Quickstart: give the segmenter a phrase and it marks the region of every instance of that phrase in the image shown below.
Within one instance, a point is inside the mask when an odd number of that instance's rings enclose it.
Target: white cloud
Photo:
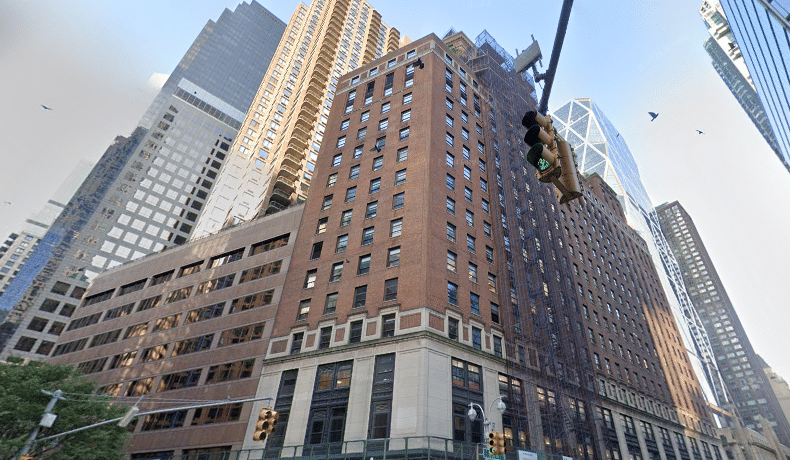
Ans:
[[[149,88],[156,90],[160,90],[168,78],[170,74],[155,73],[152,74],[147,83]]]

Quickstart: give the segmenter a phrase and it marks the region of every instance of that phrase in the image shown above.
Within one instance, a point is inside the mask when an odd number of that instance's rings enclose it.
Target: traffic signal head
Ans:
[[[575,164],[571,147],[567,141],[562,140],[558,144],[559,161],[561,165],[562,173],[557,179],[553,181],[559,195],[560,204],[564,204],[575,199],[582,197],[581,188],[579,183]]]
[[[558,157],[555,135],[550,117],[544,116],[535,111],[528,111],[522,119],[522,125],[528,128],[524,138],[525,143],[530,146],[525,158],[527,162],[537,169],[537,176],[540,181],[545,182],[551,182],[560,176],[561,172],[561,167]]]
[[[279,414],[271,408],[265,407],[259,411],[258,419],[256,423],[255,429],[252,437],[253,441],[265,441],[266,437],[273,432],[275,426],[279,417]]]
[[[488,433],[489,441],[489,450],[490,454],[495,455],[503,455],[506,453],[505,440],[504,434],[500,432],[492,430]]]

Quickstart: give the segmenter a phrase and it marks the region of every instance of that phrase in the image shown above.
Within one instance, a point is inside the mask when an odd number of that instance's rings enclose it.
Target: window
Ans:
[[[394,78],[394,72],[389,74],[385,78],[385,83],[384,98],[392,95],[393,82]],[[389,68],[395,65],[396,60],[393,59],[388,62],[388,68]]]
[[[405,191],[397,194],[393,195],[393,204],[392,209],[395,210],[403,208],[404,204]]]
[[[492,229],[491,224],[485,221],[483,221],[483,223],[484,233],[487,237],[492,238]]]
[[[476,241],[475,237],[471,236],[472,235],[467,234],[467,248],[470,252],[474,253],[475,251],[475,241]]]
[[[322,250],[323,242],[317,242],[313,244],[313,246],[311,252],[310,260],[312,260],[320,258]]]
[[[306,272],[306,274],[304,282],[303,289],[309,289],[314,287],[317,276],[317,269],[311,269]]]
[[[353,308],[360,308],[365,306],[366,301],[366,297],[367,285],[363,285],[355,288],[353,306]]]
[[[371,111],[367,110],[363,112],[362,112],[360,116],[360,122],[364,123],[364,122],[368,121],[370,113],[370,112]]]
[[[395,177],[395,185],[399,185],[405,183],[406,177],[406,169],[402,169],[402,170],[397,171]]]
[[[463,122],[466,123],[468,122],[468,115],[466,112],[462,111],[461,113],[461,117]],[[465,99],[464,97],[462,100],[463,103],[463,99]],[[463,92],[462,95],[463,97]]]
[[[448,110],[452,111],[453,109],[453,101],[448,96],[446,99],[446,106]]]
[[[452,147],[454,144],[454,138],[449,132],[447,133],[446,134],[446,144]]]
[[[471,170],[469,167],[465,166],[463,168],[463,174],[465,179],[471,181]]]
[[[491,321],[498,324],[500,321],[499,310],[499,306],[496,304],[492,302],[490,305],[491,311]]]
[[[382,315],[382,330],[381,337],[390,337],[394,336],[395,330],[395,314]]]
[[[329,188],[334,186],[337,180],[337,173],[332,173],[328,178],[327,185],[326,183],[326,188]],[[335,165],[333,164],[333,166],[337,166]]]
[[[479,159],[479,167],[482,172],[485,172],[486,170],[486,166],[485,161],[484,161],[481,159]]]
[[[340,130],[342,131],[346,130],[349,126],[350,122],[350,119],[346,119],[341,122]]]
[[[359,260],[358,265],[357,275],[364,275],[368,274],[370,269],[371,255],[367,253],[367,255],[360,256]]]
[[[362,140],[365,139],[366,135],[366,127],[364,127],[359,129],[357,135],[356,139],[358,140]]]
[[[403,147],[397,151],[397,162],[401,162],[406,160],[408,156],[408,147]]]
[[[478,141],[478,151],[482,154],[484,154],[484,144],[482,142]]]
[[[411,128],[407,127],[405,128],[404,128],[399,131],[399,140],[401,141],[405,140],[409,138],[410,129]]]
[[[454,168],[454,154],[453,156],[450,152],[446,152],[446,165],[451,168]]]
[[[300,300],[299,308],[296,320],[298,321],[303,320],[307,318],[309,312],[311,299],[306,299],[301,301]]]
[[[400,218],[399,219],[395,219],[390,222],[390,237],[397,237],[401,235],[402,229],[402,224],[403,220],[404,219]]]
[[[469,138],[469,132],[466,128],[462,128],[462,137],[464,140],[468,140]]]
[[[374,232],[374,227],[368,227],[363,230],[362,237],[362,246],[367,245],[372,243],[373,242]]]
[[[377,178],[370,181],[369,194],[379,193],[381,182],[381,178]]]
[[[345,252],[346,248],[347,248],[348,238],[348,234],[344,234],[337,237],[337,240],[335,253],[340,253]]]
[[[341,214],[341,218],[340,227],[344,227],[350,225],[350,224],[352,217],[353,210],[346,210]]]
[[[474,283],[477,283],[477,265],[474,264],[470,262],[468,266],[468,272],[469,280]]]
[[[481,178],[480,181],[480,185],[481,189],[483,192],[487,192],[487,181]]]
[[[390,248],[388,251],[386,266],[389,267],[394,267],[399,265],[400,257],[400,252],[401,250],[399,246],[398,247]]]
[[[343,262],[339,262],[332,265],[332,268],[329,281],[331,282],[335,282],[340,281],[340,280],[342,276],[343,266]]]
[[[487,200],[483,199],[481,199],[481,205],[484,211],[484,212],[489,213],[489,203]]]
[[[354,201],[356,194],[356,186],[347,189],[346,195],[345,198],[345,202],[349,202]]]
[[[447,222],[447,229],[446,231],[447,235],[447,239],[454,243],[456,242],[456,229],[455,225],[454,225],[449,222]]]
[[[358,145],[360,146],[356,146],[354,151],[353,158],[354,159],[358,159],[362,156],[364,147],[362,146],[364,145]]]
[[[446,208],[447,212],[453,215],[455,215],[455,200],[447,196],[446,201]]]
[[[389,103],[391,102],[387,102],[381,105],[381,112],[382,114],[387,113],[390,111],[391,104]]]
[[[450,251],[447,251],[447,261],[446,266],[449,271],[456,273],[457,271],[457,256],[454,252]]]
[[[449,317],[448,320],[448,338],[452,340],[458,340],[459,334],[458,335],[459,329],[459,320],[455,318]]]
[[[334,167],[340,166],[342,158],[342,154],[337,154],[333,156],[332,165]]]
[[[473,202],[473,198],[472,191],[470,188],[465,186],[464,189],[464,194],[466,201],[470,202],[471,203]]]
[[[455,179],[452,175],[448,174],[446,176],[446,184],[447,188],[454,191],[455,189]]]
[[[385,281],[385,286],[384,301],[396,300],[397,296],[398,288],[398,278],[393,278]],[[393,316],[393,324],[394,322],[394,313]]]
[[[489,290],[493,293],[497,293],[496,280],[496,275],[493,274],[489,272],[488,275],[488,286]]]
[[[401,104],[405,105],[409,104],[412,100],[412,93],[408,93],[403,96],[403,103]]]
[[[349,343],[358,343],[361,341],[363,325],[362,319],[357,321],[352,321],[350,324]]]
[[[360,165],[355,165],[351,167],[349,174],[349,180],[353,180],[359,177]]]
[[[476,293],[470,292],[470,300],[471,312],[476,315],[480,316],[479,305],[479,297]]]
[[[367,204],[366,209],[366,213],[365,218],[368,219],[375,217],[377,214],[377,209],[378,205],[377,201],[375,201]]]
[[[450,304],[454,305],[458,305],[458,286],[454,283],[447,281],[447,299]]]
[[[466,160],[470,160],[470,152],[469,148],[465,145],[463,145],[462,148],[463,156]]]
[[[411,116],[411,111],[410,109],[402,112],[401,117],[401,122],[406,122],[410,120]]]
[[[385,131],[388,127],[388,119],[384,118],[386,119],[380,120],[378,127],[379,131]]]
[[[493,341],[494,355],[497,357],[502,357],[502,341],[501,337],[495,336],[493,336]]]
[[[482,349],[482,333],[481,329],[474,327],[472,327],[472,338],[473,348],[478,349],[478,350]]]
[[[340,148],[344,147],[346,140],[346,136],[343,136],[339,137],[336,144],[336,148]]]
[[[474,213],[467,209],[466,212],[466,222],[468,226],[473,227],[474,227]]]
[[[379,156],[379,157],[374,158],[373,162],[372,171],[376,171],[382,168],[383,166],[383,156]]]
[[[331,208],[332,201],[333,195],[332,196],[331,194],[324,197],[321,210],[327,210]]]

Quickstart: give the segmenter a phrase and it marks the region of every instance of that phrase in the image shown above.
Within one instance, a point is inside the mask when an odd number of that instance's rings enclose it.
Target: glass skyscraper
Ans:
[[[707,400],[718,404],[727,400],[726,392],[713,355],[707,334],[687,293],[680,270],[663,234],[654,208],[641,180],[636,162],[624,139],[593,101],[588,98],[578,98],[564,105],[553,113],[554,127],[574,148],[580,172],[584,174],[598,173],[615,191],[623,206],[629,225],[637,231],[646,242],[684,341],[692,365],[696,371]]]
[[[0,358],[12,355],[39,360],[51,352],[56,338],[64,329],[90,281],[100,272],[187,241],[216,179],[285,29],[285,23],[254,1],[241,4],[233,11],[226,9],[217,21],[209,21],[168,79],[131,136],[121,137],[107,150],[0,299],[0,310],[9,312],[4,324],[0,325]]]
[[[721,0],[721,5],[737,45],[740,49],[757,93],[762,103],[775,136],[779,149],[777,153],[785,166],[790,170],[790,21],[790,0]]]

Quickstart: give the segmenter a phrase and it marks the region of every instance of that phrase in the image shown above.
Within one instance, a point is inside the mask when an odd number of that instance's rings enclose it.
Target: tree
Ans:
[[[38,439],[114,418],[121,417],[127,409],[123,406],[111,405],[108,397],[90,396],[96,389],[96,385],[71,366],[61,366],[35,362],[23,365],[15,364],[0,364],[0,460],[10,459],[19,453],[31,431],[40,421],[45,408],[51,397],[40,391],[45,390],[52,392],[60,388],[65,397],[56,403],[52,412],[58,416],[51,428],[41,427]],[[109,424],[35,444],[29,453],[38,459],[57,460],[77,459],[86,460],[123,460],[122,448],[129,434],[125,429],[114,424]]]

